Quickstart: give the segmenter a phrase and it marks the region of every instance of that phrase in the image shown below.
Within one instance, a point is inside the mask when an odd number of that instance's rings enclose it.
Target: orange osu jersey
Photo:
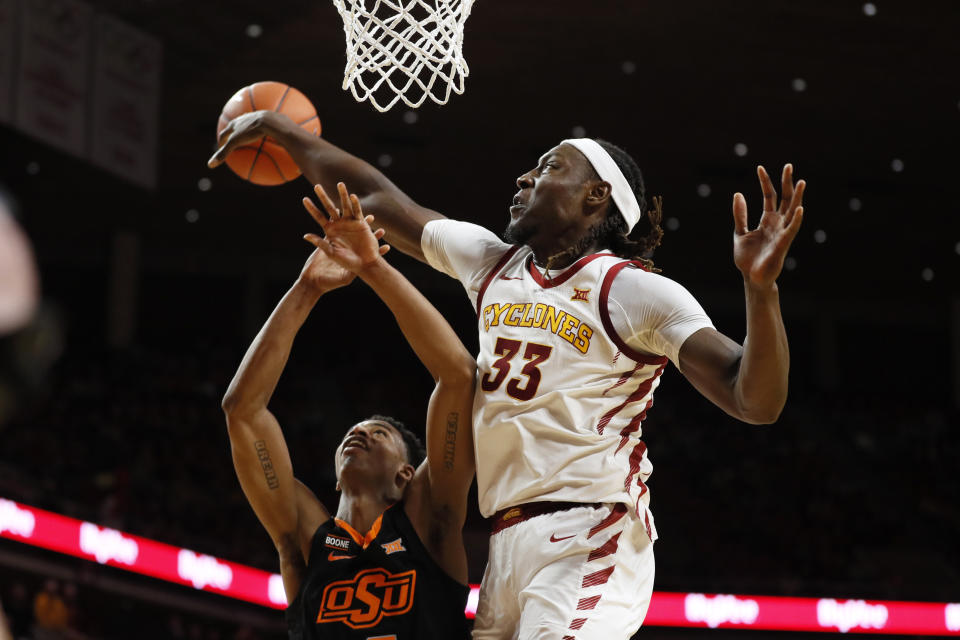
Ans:
[[[365,536],[355,531],[345,522],[332,518],[318,528],[312,542],[309,563],[299,593],[286,612],[290,640],[352,640],[373,638],[408,639],[463,639],[469,635],[464,611],[470,588],[449,577],[431,558],[406,515],[402,503],[397,503],[385,511]]]

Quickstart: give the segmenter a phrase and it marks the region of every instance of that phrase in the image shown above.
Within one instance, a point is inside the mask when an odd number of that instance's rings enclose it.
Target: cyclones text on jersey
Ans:
[[[548,304],[540,303],[492,303],[484,307],[482,314],[484,330],[489,331],[491,327],[500,325],[538,328],[555,334],[572,345],[583,354],[587,354],[594,331],[590,326],[574,315]]]

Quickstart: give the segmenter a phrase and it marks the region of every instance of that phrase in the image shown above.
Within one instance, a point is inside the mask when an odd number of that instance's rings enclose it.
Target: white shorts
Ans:
[[[653,588],[654,574],[653,544],[643,523],[622,503],[598,506],[583,506],[536,516],[491,535],[488,562],[482,582],[473,634],[474,640],[628,640],[639,628],[646,614]]]

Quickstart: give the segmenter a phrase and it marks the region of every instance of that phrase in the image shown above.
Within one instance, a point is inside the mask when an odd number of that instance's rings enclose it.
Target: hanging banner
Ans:
[[[86,150],[88,122],[88,82],[93,12],[90,7],[76,0],[23,0],[20,4],[20,57],[16,76],[15,123],[19,129],[56,147],[76,155],[84,155]]]
[[[96,19],[90,156],[93,163],[141,186],[154,189],[157,179],[158,110],[161,80],[162,45],[157,39],[108,15],[98,15]]]
[[[11,123],[13,118],[14,92],[14,62],[17,43],[16,32],[16,0],[0,0],[0,123]]]

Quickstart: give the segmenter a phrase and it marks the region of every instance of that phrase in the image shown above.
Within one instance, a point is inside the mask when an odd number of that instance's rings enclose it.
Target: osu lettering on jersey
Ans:
[[[352,640],[382,637],[417,640],[460,640],[467,637],[468,629],[464,613],[469,589],[446,574],[433,560],[419,538],[404,511],[402,502],[386,510],[365,535],[355,531],[348,523],[332,518],[320,526],[313,537],[307,571],[299,592],[286,613],[291,640]]]

